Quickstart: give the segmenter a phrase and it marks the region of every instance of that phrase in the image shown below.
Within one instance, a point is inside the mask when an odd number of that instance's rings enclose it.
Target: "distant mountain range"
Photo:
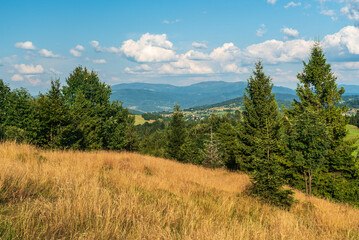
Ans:
[[[167,111],[172,109],[174,104],[178,103],[182,109],[187,108],[218,103],[240,97],[242,97],[248,82],[235,82],[213,81],[203,82],[186,86],[176,86],[168,84],[133,83],[127,83],[115,85],[112,86],[112,93],[111,100],[120,100],[123,104],[126,107],[137,112]],[[296,96],[296,91],[287,87],[273,86],[273,93],[275,93],[277,100],[286,101],[292,101]],[[339,87],[343,86],[346,90],[345,95],[359,95],[359,86],[353,85],[340,85]]]

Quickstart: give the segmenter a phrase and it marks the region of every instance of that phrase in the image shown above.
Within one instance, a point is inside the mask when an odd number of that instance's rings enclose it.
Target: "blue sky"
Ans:
[[[51,79],[59,78],[63,84],[67,76],[76,66],[81,65],[97,72],[101,80],[111,85],[128,82],[167,83],[177,85],[186,85],[203,81],[246,81],[252,70],[255,61],[260,60],[264,62],[265,72],[273,78],[274,84],[294,88],[297,83],[296,75],[302,68],[302,60],[306,61],[314,40],[320,40],[340,84],[358,84],[359,62],[359,0],[347,0],[289,1],[285,0],[225,1],[185,1],[157,0],[105,1],[66,1],[32,1],[2,0],[0,10],[0,77],[13,88],[26,87],[33,95],[47,90]]]

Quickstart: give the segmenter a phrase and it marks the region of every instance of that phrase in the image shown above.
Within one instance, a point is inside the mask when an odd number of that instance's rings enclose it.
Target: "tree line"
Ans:
[[[96,73],[89,71],[85,68],[77,67],[66,80],[66,85],[61,88],[59,80],[55,80],[51,81],[51,88],[47,93],[41,94],[37,97],[32,97],[27,90],[23,88],[12,90],[0,79],[0,138],[7,140],[30,143],[45,148],[52,148],[86,150],[100,149],[117,150],[136,150],[136,134],[134,128],[134,118],[130,116],[129,111],[118,101],[110,102],[111,89],[108,85],[101,83]]]
[[[213,115],[208,119],[197,122],[186,122],[179,106],[175,105],[170,119],[156,115],[156,121],[134,127],[134,119],[119,101],[110,101],[111,88],[100,81],[96,73],[78,66],[66,80],[66,85],[61,87],[59,80],[51,81],[51,89],[46,93],[33,98],[24,88],[12,90],[0,80],[0,139],[31,143],[44,148],[88,150],[99,149],[137,151],[141,153],[214,168],[219,167],[246,172],[252,177],[252,186],[249,192],[261,199],[285,208],[290,207],[294,200],[292,190],[283,187],[287,185],[305,191],[308,196],[317,195],[359,206],[359,173],[357,160],[353,156],[354,147],[352,142],[345,141],[347,120],[343,115],[346,106],[339,106],[344,89],[338,89],[336,80],[318,42],[313,46],[309,61],[304,64],[303,71],[297,75],[299,82],[297,89],[298,101],[294,100],[291,108],[285,108],[280,112],[272,90],[273,86],[271,78],[263,72],[263,63],[257,62],[243,97],[244,110],[236,114],[227,113],[223,116]],[[151,118],[151,113],[145,116]]]

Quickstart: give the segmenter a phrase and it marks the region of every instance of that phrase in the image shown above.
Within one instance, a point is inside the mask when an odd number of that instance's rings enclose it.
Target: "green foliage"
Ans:
[[[270,78],[264,74],[262,63],[258,62],[252,76],[248,79],[248,86],[246,90],[248,95],[244,94],[244,101],[245,109],[243,113],[243,123],[241,139],[243,144],[242,151],[244,155],[243,162],[239,162],[241,167],[252,172],[253,180],[253,185],[251,193],[276,205],[281,206],[290,207],[293,201],[292,192],[289,190],[283,190],[282,187],[285,182],[283,178],[283,171],[280,165],[282,153],[281,142],[282,137],[281,118],[272,89],[273,85]]]
[[[288,132],[288,149],[290,150],[290,154],[297,172],[303,173],[305,181],[306,194],[311,196],[312,192],[312,178],[314,174],[316,174],[317,170],[324,165],[324,158],[326,155],[330,140],[327,131],[327,127],[315,112],[308,110],[299,115],[294,119],[292,127]]]
[[[141,116],[146,120],[157,120],[162,118],[162,115],[159,113],[154,112],[150,113],[143,113]]]
[[[240,143],[238,138],[238,134],[236,128],[228,122],[225,122],[220,124],[216,135],[219,140],[221,146],[223,150],[224,164],[228,169],[234,170],[238,168],[237,164],[237,160],[239,155],[239,149]]]
[[[91,104],[96,105],[107,104],[109,101],[111,93],[111,87],[105,84],[106,83],[101,83],[99,79],[97,74],[93,71],[89,72],[86,68],[82,68],[81,65],[74,70],[66,80],[67,86],[63,86],[63,93],[66,100],[70,105],[74,104],[79,91],[81,91],[84,96],[84,98],[91,102]]]
[[[60,80],[51,81],[51,88],[48,93],[44,95],[42,93],[35,101],[35,110],[37,114],[36,118],[38,119],[37,134],[36,139],[33,141],[38,145],[46,147],[56,147],[57,139],[56,139],[61,131],[70,123],[69,109],[65,102],[63,98],[62,92],[60,88]]]
[[[179,160],[181,159],[180,153],[180,149],[185,139],[185,126],[183,118],[183,113],[179,111],[180,106],[177,103],[174,107],[174,111],[172,115],[171,121],[170,121],[167,133],[167,138],[166,153],[169,158]]]
[[[319,43],[316,43],[312,49],[310,58],[308,63],[304,63],[303,71],[296,76],[300,82],[297,87],[297,95],[301,101],[294,101],[292,109],[285,111],[290,121],[296,121],[304,111],[311,112],[316,115],[318,121],[314,123],[315,125],[311,127],[314,132],[315,126],[320,129],[322,124],[328,126],[327,130],[328,136],[325,140],[327,151],[326,157],[321,161],[320,168],[318,168],[316,175],[313,175],[313,194],[322,195],[329,198],[340,199],[344,199],[344,196],[349,196],[351,190],[348,189],[348,194],[345,194],[343,188],[339,197],[337,194],[336,186],[338,186],[338,182],[346,182],[350,185],[358,179],[354,177],[357,173],[355,166],[355,161],[352,154],[354,150],[351,143],[344,140],[347,133],[346,128],[347,121],[343,115],[346,109],[346,106],[338,107],[344,92],[343,88],[338,89],[336,81],[337,79],[331,71],[330,64],[327,63]],[[303,178],[298,167],[292,174],[291,183],[297,187],[303,186],[297,181]],[[306,143],[308,149],[314,150],[313,144]],[[310,153],[311,160],[316,159],[312,153]],[[317,148],[318,159],[319,161],[319,152],[323,150]],[[306,163],[302,161],[302,166]]]

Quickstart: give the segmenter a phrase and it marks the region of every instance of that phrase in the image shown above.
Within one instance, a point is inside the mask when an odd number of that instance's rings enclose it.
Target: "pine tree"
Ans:
[[[296,76],[300,82],[297,87],[297,93],[299,101],[294,100],[293,109],[284,110],[290,122],[297,117],[307,111],[315,112],[319,120],[328,126],[328,139],[330,139],[328,147],[328,153],[323,162],[320,172],[313,181],[316,193],[330,197],[338,198],[342,200],[349,191],[336,186],[344,186],[346,181],[352,181],[358,173],[355,167],[355,158],[352,156],[353,148],[350,143],[343,140],[347,133],[346,128],[347,121],[343,114],[346,110],[346,106],[340,107],[338,106],[342,98],[344,91],[343,87],[339,89],[336,83],[337,79],[331,70],[331,66],[327,63],[322,49],[319,43],[315,43],[311,51],[311,55],[308,63],[303,62],[303,71]],[[336,196],[339,191],[341,196]],[[359,201],[359,195],[356,201]]]
[[[217,136],[223,149],[224,157],[224,163],[227,168],[231,170],[234,170],[238,168],[237,163],[237,157],[239,154],[239,145],[238,134],[236,128],[226,121],[225,123],[221,123],[217,131]]]
[[[53,147],[55,146],[56,138],[65,126],[70,123],[68,108],[63,98],[62,92],[60,88],[60,80],[51,81],[51,89],[45,95],[41,94],[36,100],[36,110],[38,122],[37,135],[35,141],[39,146]]]
[[[264,74],[262,62],[257,62],[252,76],[248,79],[248,85],[246,89],[247,96],[244,93],[244,103],[245,109],[243,113],[243,123],[241,140],[243,144],[244,162],[245,170],[252,171],[253,181],[252,179],[253,186],[251,192],[260,198],[273,204],[286,207],[290,206],[293,200],[291,191],[282,189],[282,187],[285,182],[282,176],[282,170],[280,165],[282,152],[282,145],[281,140],[282,136],[281,123],[282,122],[274,94],[272,94],[272,89],[273,85],[270,78]]]
[[[167,133],[167,137],[166,152],[167,156],[172,159],[179,160],[181,159],[180,154],[180,149],[185,140],[185,126],[182,112],[179,111],[180,107],[177,103],[174,107],[174,109]]]

